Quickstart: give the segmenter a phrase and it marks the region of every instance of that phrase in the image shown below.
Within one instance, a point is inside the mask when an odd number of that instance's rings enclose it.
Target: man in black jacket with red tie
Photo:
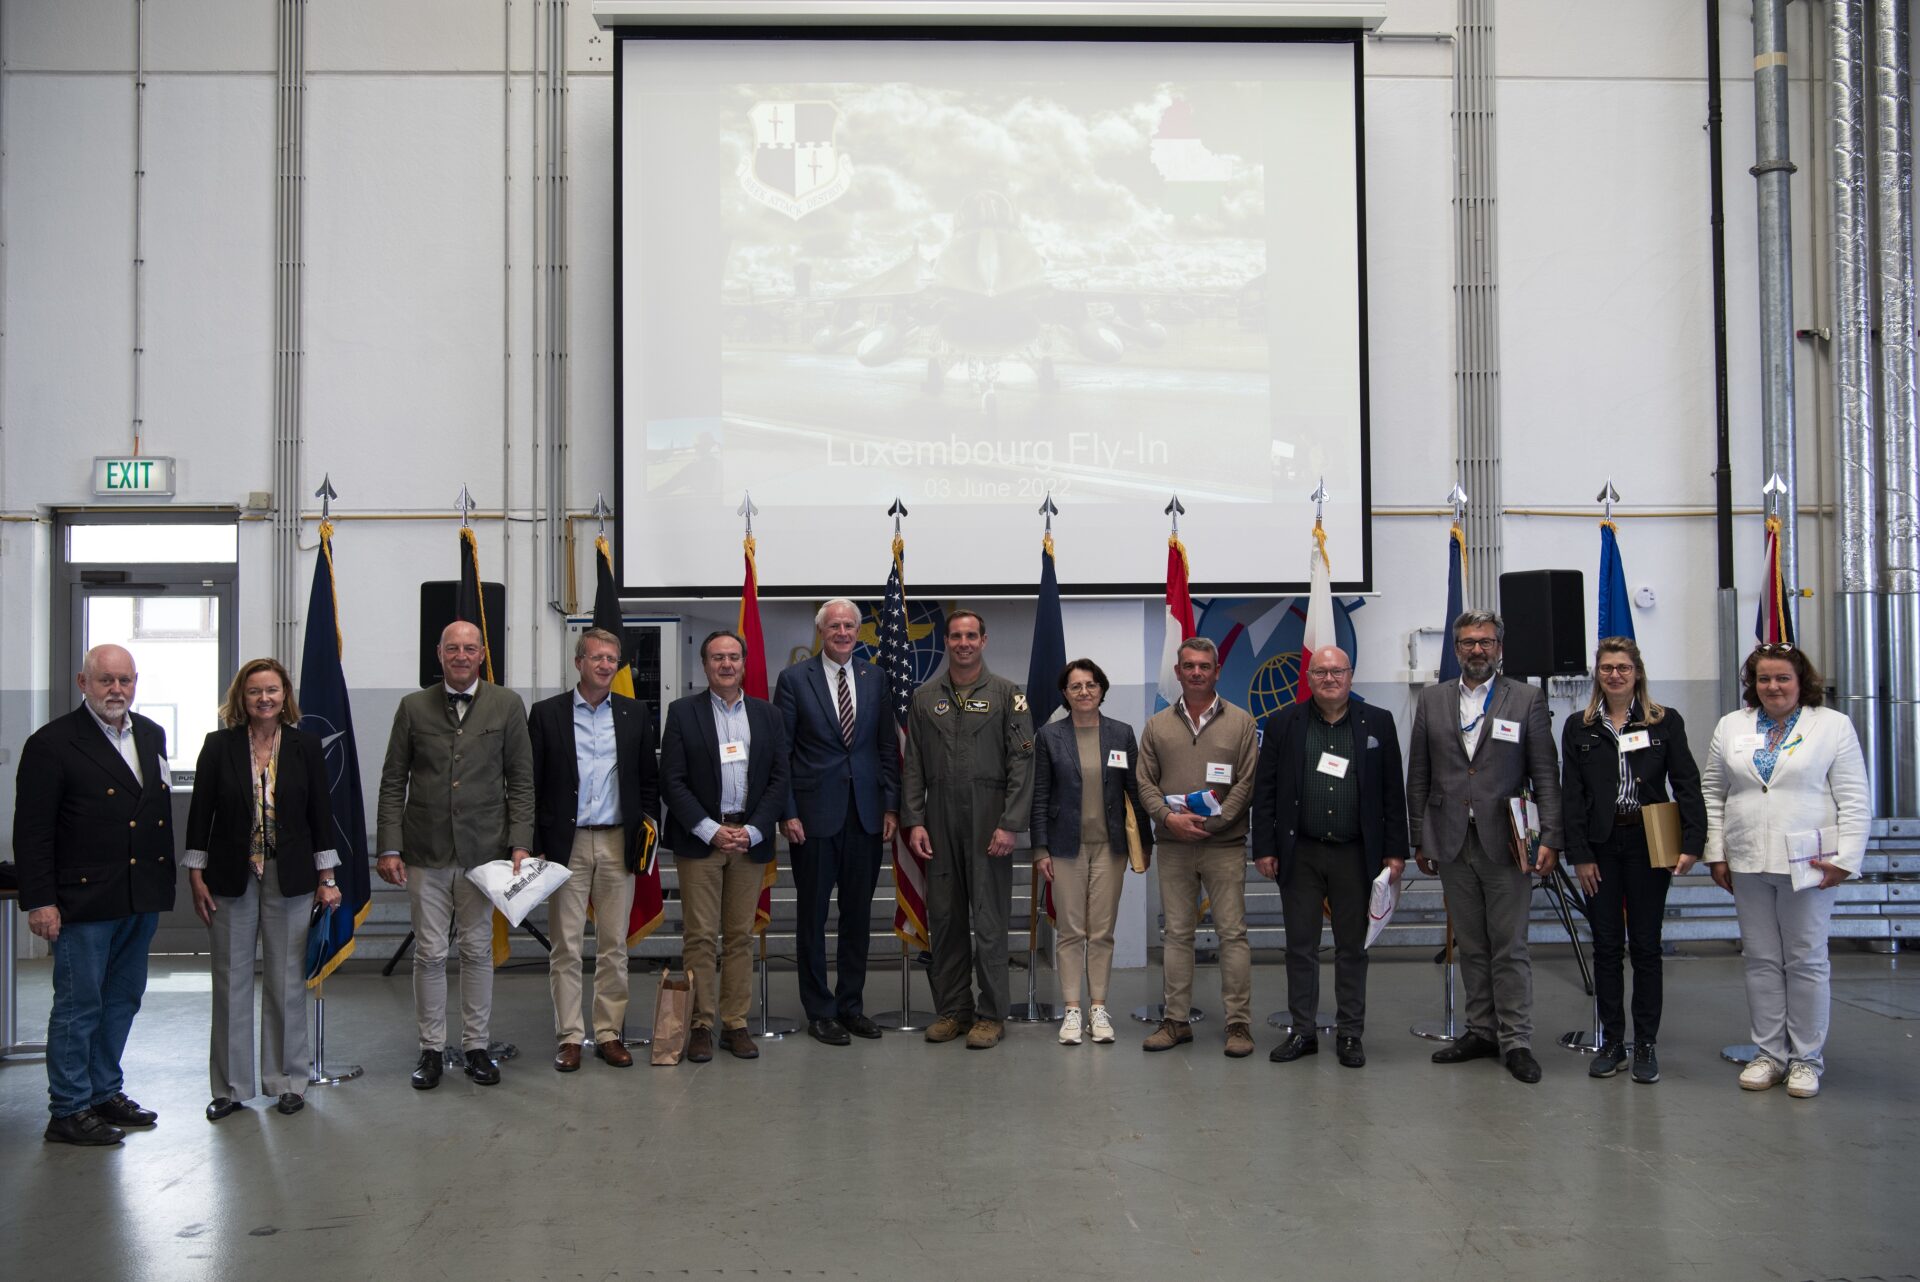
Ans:
[[[138,678],[132,655],[119,645],[99,645],[88,652],[77,680],[83,705],[38,730],[23,747],[18,771],[13,843],[20,876],[20,906],[27,913],[30,931],[52,945],[55,985],[46,1052],[51,1116],[46,1140],[88,1146],[117,1145],[128,1127],[152,1126],[158,1117],[124,1095],[121,1056],[146,986],[149,947],[161,912],[172,908],[176,878],[165,734],[157,724],[130,711]]]

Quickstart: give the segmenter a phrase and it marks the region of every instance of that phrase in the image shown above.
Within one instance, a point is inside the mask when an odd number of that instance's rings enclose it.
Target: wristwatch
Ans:
[[[320,883],[322,887],[330,889],[337,888],[337,880],[325,880]]]

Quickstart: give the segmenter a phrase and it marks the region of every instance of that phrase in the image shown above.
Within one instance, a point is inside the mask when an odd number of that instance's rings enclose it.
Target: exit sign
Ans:
[[[96,456],[93,461],[93,491],[96,497],[173,497],[175,493],[174,457],[154,456],[130,458]]]

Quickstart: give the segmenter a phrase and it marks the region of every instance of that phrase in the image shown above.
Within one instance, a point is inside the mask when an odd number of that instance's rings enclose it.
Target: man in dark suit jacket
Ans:
[[[657,836],[658,786],[651,720],[644,705],[611,689],[620,667],[620,639],[597,627],[584,632],[575,644],[576,688],[535,703],[530,712],[530,737],[535,773],[534,854],[570,867],[569,881],[546,901],[551,938],[550,986],[555,1009],[556,1070],[570,1073],[580,1066],[584,1040],[581,982],[585,921],[591,903],[597,940],[593,1014],[595,1056],[615,1067],[629,1067],[633,1060],[622,1039],[629,996],[626,934],[634,891],[634,873]]]
[[[456,936],[461,956],[461,1039],[467,1076],[481,1086],[497,1084],[501,1075],[489,1052],[493,974],[491,901],[467,876],[479,864],[511,857],[516,865],[531,849],[534,811],[532,756],[524,704],[517,693],[480,678],[486,650],[478,627],[469,622],[455,622],[444,628],[438,650],[444,682],[405,696],[397,709],[381,775],[377,824],[377,872],[384,880],[408,890],[414,939],[413,983],[420,1052],[410,1083],[418,1090],[433,1089],[441,1080],[447,1031],[445,963]]]
[[[1531,1050],[1531,985],[1527,935],[1533,876],[1551,872],[1562,838],[1559,774],[1544,692],[1497,674],[1505,625],[1492,611],[1467,611],[1453,623],[1453,640],[1461,665],[1461,680],[1428,687],[1419,695],[1409,749],[1408,802],[1411,840],[1420,870],[1440,875],[1457,947],[1456,954],[1466,993],[1466,1032],[1431,1058],[1448,1063],[1503,1055],[1510,1074],[1524,1083],[1538,1082],[1541,1069]],[[1540,838],[1533,850],[1518,850],[1508,803],[1529,788],[1540,813]]]
[[[881,1029],[863,1013],[863,991],[869,951],[871,903],[885,847],[895,836],[899,798],[899,758],[884,676],[875,666],[853,657],[859,626],[859,611],[849,600],[826,602],[815,615],[820,653],[781,672],[774,695],[789,747],[791,789],[783,829],[791,845],[798,904],[797,945],[801,994],[811,1037],[828,1045],[848,1045],[851,1035],[878,1039]],[[836,955],[837,985],[828,989],[825,957],[826,921],[837,886],[840,918]]]
[[[720,630],[709,635],[699,648],[709,688],[669,704],[662,740],[661,779],[668,842],[673,849],[684,913],[684,959],[693,981],[693,1004],[686,1056],[695,1063],[712,1059],[716,1017],[721,1045],[738,1058],[755,1059],[759,1052],[746,1028],[752,969],[750,947],[764,871],[774,856],[775,827],[786,808],[789,788],[787,753],[779,715],[769,702],[744,695],[745,645],[735,633]],[[716,974],[716,939],[724,937],[724,953]]]
[[[1285,923],[1291,1034],[1269,1057],[1274,1062],[1288,1062],[1318,1051],[1319,945],[1323,902],[1330,907],[1335,948],[1336,1052],[1342,1066],[1364,1066],[1363,1036],[1371,882],[1386,867],[1397,881],[1404,868],[1408,829],[1397,731],[1391,713],[1351,698],[1352,664],[1344,649],[1326,646],[1309,656],[1310,698],[1271,716],[1265,729],[1256,773],[1251,840],[1257,868],[1280,885]]]
[[[156,723],[130,711],[138,678],[133,657],[119,645],[100,645],[88,651],[77,679],[83,706],[46,724],[26,741],[18,767],[13,842],[20,883],[20,907],[27,912],[30,931],[52,946],[54,989],[46,1055],[51,1117],[44,1136],[49,1141],[95,1146],[121,1143],[125,1127],[151,1126],[158,1116],[124,1095],[121,1057],[147,983],[148,951],[160,913],[172,908],[176,878],[165,734]]]

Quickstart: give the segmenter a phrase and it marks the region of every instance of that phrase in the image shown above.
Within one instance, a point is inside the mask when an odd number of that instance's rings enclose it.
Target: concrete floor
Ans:
[[[1265,1058],[1279,1034],[1262,1024],[1256,1058],[1223,1058],[1216,972],[1202,967],[1196,995],[1210,1013],[1192,1046],[1147,1057],[1131,1020],[1114,1047],[1058,1047],[1052,1026],[1016,1026],[993,1052],[924,1044],[917,1034],[829,1049],[799,1036],[764,1046],[760,1061],[617,1071],[592,1060],[570,1077],[550,1069],[545,973],[525,967],[498,976],[494,1032],[526,1049],[490,1090],[453,1074],[432,1094],[411,1091],[411,993],[405,978],[351,970],[328,984],[329,1059],[365,1065],[364,1079],[312,1092],[305,1112],[282,1118],[262,1101],[212,1127],[203,1120],[208,993],[204,962],[160,960],[128,1053],[129,1092],[163,1118],[116,1150],[44,1145],[45,1071],[37,1058],[0,1064],[0,1232],[11,1276],[78,1279],[819,1277],[824,1278],[1459,1278],[1829,1279],[1920,1275],[1914,1152],[1920,1143],[1920,967],[1842,947],[1835,956],[1834,1015],[1825,1093],[1812,1102],[1739,1091],[1717,1048],[1746,1036],[1739,959],[1728,947],[1698,944],[1670,962],[1661,1084],[1587,1080],[1584,1059],[1552,1044],[1559,1032],[1589,1022],[1569,952],[1540,948],[1534,970],[1544,1083],[1525,1088],[1491,1062],[1435,1067],[1406,1025],[1437,1016],[1437,971],[1425,956],[1382,956],[1373,965],[1368,1067],[1345,1071],[1330,1054],[1279,1067]],[[20,992],[29,1030],[44,1018],[49,972],[27,963]],[[1156,969],[1116,975],[1115,1008],[1158,998]],[[1284,1005],[1281,968],[1263,963],[1254,977],[1258,1013]],[[871,1009],[898,1005],[894,972],[870,979]],[[792,974],[775,972],[774,1009],[798,1011]],[[634,975],[636,1021],[651,1015],[652,978]]]

